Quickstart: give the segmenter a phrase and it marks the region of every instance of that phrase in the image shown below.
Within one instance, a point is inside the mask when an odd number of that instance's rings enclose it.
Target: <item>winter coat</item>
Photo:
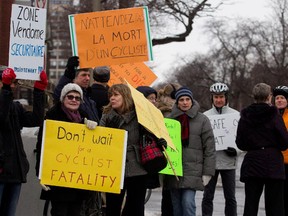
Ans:
[[[33,112],[26,111],[23,107],[19,102],[13,102],[13,94],[11,90],[3,87],[0,96],[0,162],[0,183],[23,183],[27,181],[26,176],[29,170],[29,163],[25,153],[21,136],[21,131],[23,127],[37,127],[41,125],[43,121],[44,115],[45,96],[44,91],[34,89],[33,96]]]
[[[91,100],[88,91],[88,89],[85,89],[81,88],[83,92],[83,103],[81,103],[80,108],[82,110],[86,113],[88,114],[88,119],[91,120],[98,122],[99,122],[99,119],[97,110],[97,106],[95,101]],[[71,83],[74,81],[70,79],[63,75],[60,79],[54,91],[53,97],[56,104],[58,101],[59,103],[61,92],[63,88],[66,84]]]
[[[230,156],[224,151],[226,150],[218,150],[220,151],[216,151],[216,169],[219,170],[225,170],[236,169],[237,165],[237,156]],[[222,114],[228,114],[235,113],[239,113],[237,110],[233,109],[228,106],[224,106],[223,108],[222,106]],[[214,105],[213,107],[205,112],[203,113],[207,116],[214,115],[221,115],[216,109]]]
[[[240,175],[240,181],[244,182],[250,178],[279,179],[285,179],[285,173],[282,153],[280,152],[288,148],[288,133],[282,118],[275,106],[271,106],[265,103],[254,103],[241,111],[241,116],[238,125],[236,141],[237,146],[239,149],[247,152],[242,163]]]
[[[109,88],[108,86],[106,87],[100,84],[95,83],[91,86],[90,97],[91,99],[96,102],[99,119],[101,119],[103,110],[103,107],[107,105],[109,103],[108,92]]]
[[[202,176],[205,175],[213,176],[215,172],[215,142],[212,128],[208,117],[198,111],[200,108],[198,103],[193,99],[193,105],[191,109],[186,112],[189,118],[189,145],[186,147],[182,147],[182,155],[183,173],[183,177],[179,177],[179,181],[176,180],[175,176],[165,176],[165,183],[167,179],[167,188],[188,188],[196,190],[203,190],[204,188],[202,181]],[[172,109],[171,113],[168,117],[178,120],[179,116],[185,113],[179,109],[176,103]]]
[[[117,128],[126,130],[128,133],[126,158],[125,173],[125,177],[129,177],[142,175],[146,175],[147,173],[142,166],[140,160],[140,155],[139,151],[140,145],[140,133],[139,135],[140,126],[137,119],[136,112],[135,110],[134,110],[123,115],[119,115],[116,111],[112,109],[109,113],[105,114],[103,114],[101,119],[100,122],[100,126],[107,126],[108,122],[115,117],[120,117],[121,119]]]
[[[288,130],[288,108],[285,108],[284,112],[282,116],[283,119],[286,127]],[[287,164],[288,164],[288,149],[284,151],[282,151],[282,152],[284,159],[284,163]]]
[[[49,186],[51,190],[47,191],[42,190],[40,198],[44,200],[65,201],[72,201],[83,200],[87,198],[89,194],[89,190],[85,190],[70,188],[54,186]],[[61,107],[61,103],[59,102],[49,110],[46,114],[45,119],[61,121],[67,122],[71,122],[71,121],[64,112]],[[41,144],[43,133],[43,127],[41,127],[39,131],[38,138],[37,146],[36,151],[37,149],[36,171],[38,170],[39,171],[40,157],[41,153]],[[82,123],[84,122],[84,118],[88,116],[87,114],[79,109],[80,114],[83,120]],[[38,174],[39,172],[37,172],[37,176]]]

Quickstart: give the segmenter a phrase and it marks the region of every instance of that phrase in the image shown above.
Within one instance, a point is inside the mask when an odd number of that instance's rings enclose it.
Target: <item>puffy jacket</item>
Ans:
[[[24,109],[22,105],[18,102],[13,102],[13,94],[10,88],[4,89],[3,86],[0,96],[0,141],[0,160],[2,164],[0,164],[1,168],[0,175],[0,183],[23,183],[27,181],[26,176],[29,170],[29,163],[25,153],[21,136],[21,129],[24,127],[36,127],[41,125],[43,121],[44,116],[44,112],[45,96],[44,91],[34,89],[33,96],[33,111],[31,112]]]
[[[244,182],[250,178],[280,179],[285,179],[285,174],[282,151],[288,148],[288,133],[282,118],[275,106],[271,106],[265,103],[254,103],[241,111],[241,116],[238,125],[236,141],[237,146],[240,150],[247,151],[241,166],[240,181]]]
[[[216,151],[216,169],[219,170],[236,169],[237,167],[237,156],[228,156],[225,150],[218,150],[220,151]],[[235,113],[239,113],[237,110],[233,109],[228,106],[224,106],[223,108],[222,106],[222,114],[228,114]],[[203,113],[207,116],[212,115],[221,115],[216,109],[214,105],[213,107],[205,112]]]
[[[208,175],[213,176],[215,172],[215,142],[212,128],[208,117],[198,111],[200,108],[198,103],[193,99],[193,105],[191,109],[186,112],[189,118],[189,145],[186,147],[182,147],[183,177],[179,177],[179,183],[174,176],[165,175],[165,182],[167,179],[167,188],[190,188],[196,190],[203,190],[204,188],[202,181],[202,175]],[[185,113],[178,108],[176,103],[172,109],[171,113],[168,117],[178,120],[179,116]]]

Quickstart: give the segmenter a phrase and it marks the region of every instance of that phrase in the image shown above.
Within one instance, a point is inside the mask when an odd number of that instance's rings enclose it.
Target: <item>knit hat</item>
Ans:
[[[93,70],[93,77],[95,81],[102,82],[102,83],[104,82],[108,82],[110,79],[110,68],[106,66],[101,66],[103,67],[95,67]]]
[[[151,87],[147,86],[138,86],[136,89],[144,95],[146,99],[150,94],[155,94],[157,99],[157,91]]]
[[[192,101],[193,99],[193,94],[191,90],[189,88],[185,87],[182,87],[178,89],[175,94],[176,102],[177,103],[179,102],[177,101],[181,98],[179,97],[186,96],[187,96],[191,98]]]
[[[74,91],[75,91],[79,93],[82,101],[83,101],[83,92],[80,86],[74,83],[70,83],[66,84],[63,88],[61,92],[60,100],[62,103],[64,98],[69,92]]]

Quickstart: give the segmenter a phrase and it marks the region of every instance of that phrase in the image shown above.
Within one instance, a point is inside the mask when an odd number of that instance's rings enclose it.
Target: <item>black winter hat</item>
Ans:
[[[110,68],[106,66],[103,66],[99,67],[95,67],[93,70],[93,79],[96,81],[101,82],[105,83],[103,82],[108,82],[110,79]]]
[[[146,99],[150,94],[155,94],[157,99],[157,91],[151,87],[147,86],[138,86],[136,89],[144,95]]]

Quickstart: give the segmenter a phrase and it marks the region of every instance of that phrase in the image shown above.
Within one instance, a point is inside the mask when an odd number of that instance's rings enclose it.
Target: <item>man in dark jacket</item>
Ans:
[[[25,153],[21,136],[21,131],[23,127],[36,127],[41,125],[44,117],[44,107],[45,103],[44,96],[44,90],[48,85],[47,77],[44,71],[41,72],[40,77],[40,81],[36,81],[34,85],[33,100],[33,111],[31,112],[26,111],[19,102],[13,102],[13,94],[12,90],[16,87],[17,83],[16,76],[12,68],[6,68],[1,76],[3,84],[0,95],[0,173],[0,216],[14,216],[15,214],[22,183],[27,182],[26,178],[29,168],[29,164]]]
[[[73,56],[68,59],[68,60],[64,74],[60,79],[54,91],[53,97],[55,103],[59,101],[61,93],[62,90],[65,85],[69,83],[75,83],[79,85],[82,89],[83,93],[83,103],[81,103],[80,108],[88,114],[89,120],[93,120],[94,121],[99,122],[99,119],[96,104],[90,97],[88,93],[89,89],[90,81],[90,72],[91,68],[84,68],[76,69],[79,65],[79,57],[77,56]]]
[[[244,216],[258,216],[259,201],[264,188],[265,191],[265,208],[267,216],[284,216],[284,187],[285,171],[283,157],[281,151],[287,149],[288,145],[288,133],[282,118],[276,107],[271,105],[271,101],[272,95],[270,86],[264,83],[259,83],[253,87],[253,94],[255,102],[241,111],[241,117],[239,121],[237,132],[236,143],[238,148],[243,151],[247,151],[241,166],[240,181],[245,183],[245,195]]]
[[[101,119],[102,115],[103,107],[107,105],[109,102],[108,94],[108,90],[109,88],[108,83],[110,79],[110,68],[106,66],[102,66],[104,67],[95,67],[93,71],[93,77],[94,81],[91,87],[91,96],[90,94],[91,99],[95,101],[96,102],[99,119]]]

